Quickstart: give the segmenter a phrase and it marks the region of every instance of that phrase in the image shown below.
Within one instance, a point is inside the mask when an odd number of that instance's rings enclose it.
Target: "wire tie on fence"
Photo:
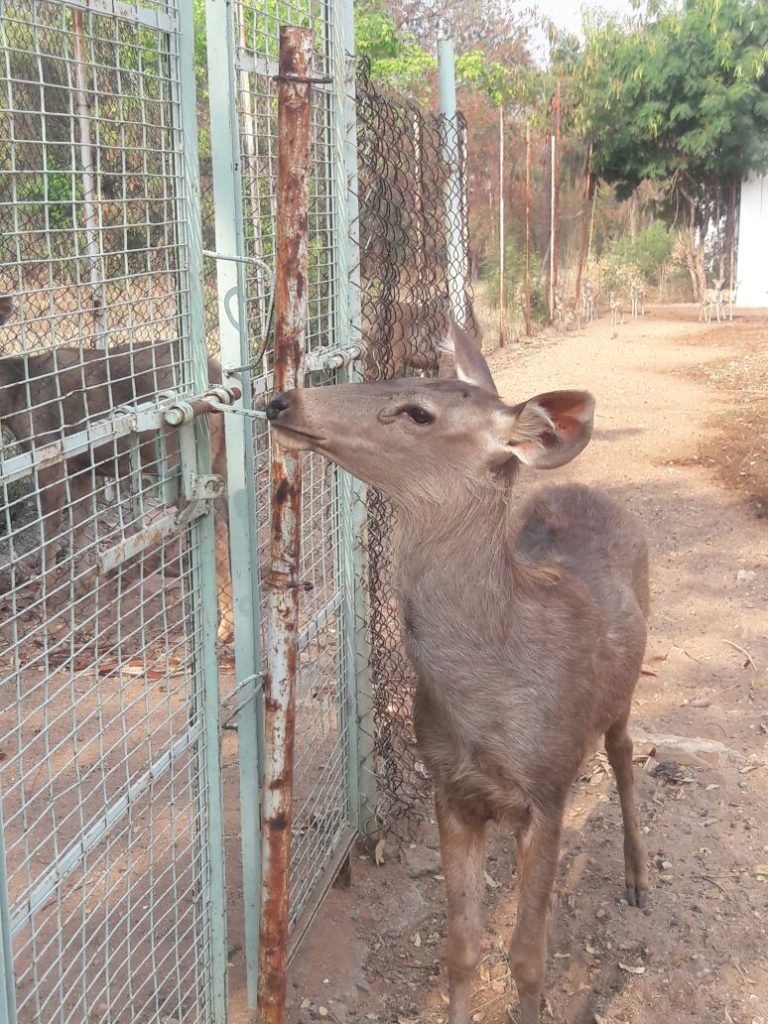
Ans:
[[[268,589],[276,590],[293,589],[299,589],[307,592],[314,590],[314,583],[307,580],[295,580],[285,573],[278,573],[272,572],[264,578],[263,585]]]
[[[288,75],[278,75],[273,76],[273,81],[288,83],[311,84],[332,84],[333,78],[329,76],[310,76]]]

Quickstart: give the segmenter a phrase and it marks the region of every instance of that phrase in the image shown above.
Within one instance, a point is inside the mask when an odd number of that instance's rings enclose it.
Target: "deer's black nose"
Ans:
[[[289,400],[287,395],[283,393],[276,396],[270,401],[266,408],[266,413],[267,419],[271,421],[276,420],[281,412],[288,408],[289,404]]]

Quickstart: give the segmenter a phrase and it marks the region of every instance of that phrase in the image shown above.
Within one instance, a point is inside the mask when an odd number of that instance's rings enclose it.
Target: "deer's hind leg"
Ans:
[[[628,712],[607,730],[605,737],[606,752],[616,778],[621,807],[624,832],[624,849],[626,894],[629,905],[642,908],[647,907],[649,886],[647,859],[644,841],[637,820],[634,791],[633,744],[627,728]]]

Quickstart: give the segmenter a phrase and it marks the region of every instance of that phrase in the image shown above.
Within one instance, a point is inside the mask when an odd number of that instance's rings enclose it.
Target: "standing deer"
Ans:
[[[562,289],[558,288],[553,291],[553,318],[560,330],[565,330],[565,318],[566,314]]]
[[[579,330],[581,326],[580,314],[580,310],[578,301],[572,298],[565,298],[562,287],[556,289],[553,296],[554,302],[554,319],[558,327],[562,330],[574,329]]]
[[[588,323],[596,319],[597,315],[594,290],[591,282],[587,280],[584,283],[582,289],[582,310],[585,321]]]
[[[610,290],[609,295],[609,304],[611,315],[611,322],[613,326],[624,322],[623,307],[620,298],[616,292]]]
[[[699,319],[707,323],[710,322],[713,307],[719,323],[723,317],[722,301],[723,297],[722,287],[725,279],[721,277],[715,283],[714,288],[705,288],[702,293],[700,304],[700,312]]]
[[[630,294],[631,314],[634,319],[641,315],[644,316],[645,312],[644,304],[645,300],[645,289],[642,280],[638,277],[633,277],[630,282]]]
[[[721,309],[727,306],[729,322],[733,320],[733,307],[737,298],[737,294],[738,284],[731,289],[726,289],[721,292]]]
[[[416,671],[415,726],[423,757],[433,777],[448,905],[448,963],[451,1024],[468,1024],[473,975],[480,959],[486,823],[501,820],[515,831],[520,900],[508,958],[520,999],[522,1024],[537,1024],[545,971],[547,911],[558,863],[563,814],[571,783],[601,734],[617,779],[623,819],[626,896],[631,906],[645,907],[649,890],[646,855],[634,808],[632,746],[626,723],[645,648],[648,593],[646,544],[639,524],[604,492],[578,485],[550,486],[517,509],[513,487],[521,464],[545,470],[570,462],[591,440],[594,400],[584,391],[549,392],[512,406],[501,401],[486,363],[467,334],[452,327],[458,380],[403,380],[303,389],[279,394],[267,405],[267,418],[284,446],[319,452],[392,498],[399,511],[395,542],[397,590],[405,644]]]

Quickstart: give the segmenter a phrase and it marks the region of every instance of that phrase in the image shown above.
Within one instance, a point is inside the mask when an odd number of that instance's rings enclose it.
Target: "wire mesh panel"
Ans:
[[[47,0],[7,0],[0,9],[0,223],[0,291],[4,322],[0,328],[0,695],[0,782],[16,1007],[21,1022],[209,1021],[215,1018],[219,924],[212,923],[212,848],[217,847],[211,812],[218,794],[204,701],[211,684],[216,620],[206,580],[213,575],[213,538],[206,501],[193,501],[192,482],[206,459],[192,424],[175,433],[164,424],[174,393],[191,390],[206,378],[193,250],[198,231],[184,154],[194,153],[183,92],[193,86],[176,31],[182,19],[191,29],[191,4],[163,1],[119,8],[93,0],[86,7]]]
[[[469,287],[464,168],[464,122],[458,117],[458,132],[448,132],[445,119],[378,91],[370,81],[368,64],[361,61],[357,84],[357,140],[359,160],[360,286],[366,379],[377,380],[417,373],[433,376],[452,372],[439,347],[447,335],[451,316],[476,335],[480,332],[473,311]],[[377,788],[376,816],[381,828],[405,834],[427,790],[426,774],[417,754],[412,722],[413,671],[402,645],[392,579],[394,509],[387,498],[370,488],[368,496],[369,627]],[[459,172],[450,174],[452,164]]]
[[[329,0],[298,0],[267,5],[249,0],[234,5],[235,84],[241,176],[242,242],[245,317],[250,341],[251,384],[257,403],[263,403],[273,387],[273,342],[270,328],[276,236],[277,114],[277,63],[280,25],[310,25],[314,33],[309,235],[309,280],[307,340],[309,385],[333,382],[338,377],[322,370],[324,351],[349,344],[349,330],[339,337],[341,289],[346,286],[346,226],[336,202],[339,188],[346,184],[342,125],[344,53],[340,39],[343,4]],[[307,456],[304,467],[303,536],[300,576],[307,589],[302,592],[299,646],[292,867],[290,884],[292,923],[317,902],[320,881],[340,846],[351,841],[349,783],[348,644],[345,627],[341,556],[343,516],[349,514],[339,500],[339,471],[317,456]],[[263,571],[268,562],[270,490],[269,441],[265,421],[256,418],[253,437],[255,482],[260,524],[258,536],[259,560]]]

